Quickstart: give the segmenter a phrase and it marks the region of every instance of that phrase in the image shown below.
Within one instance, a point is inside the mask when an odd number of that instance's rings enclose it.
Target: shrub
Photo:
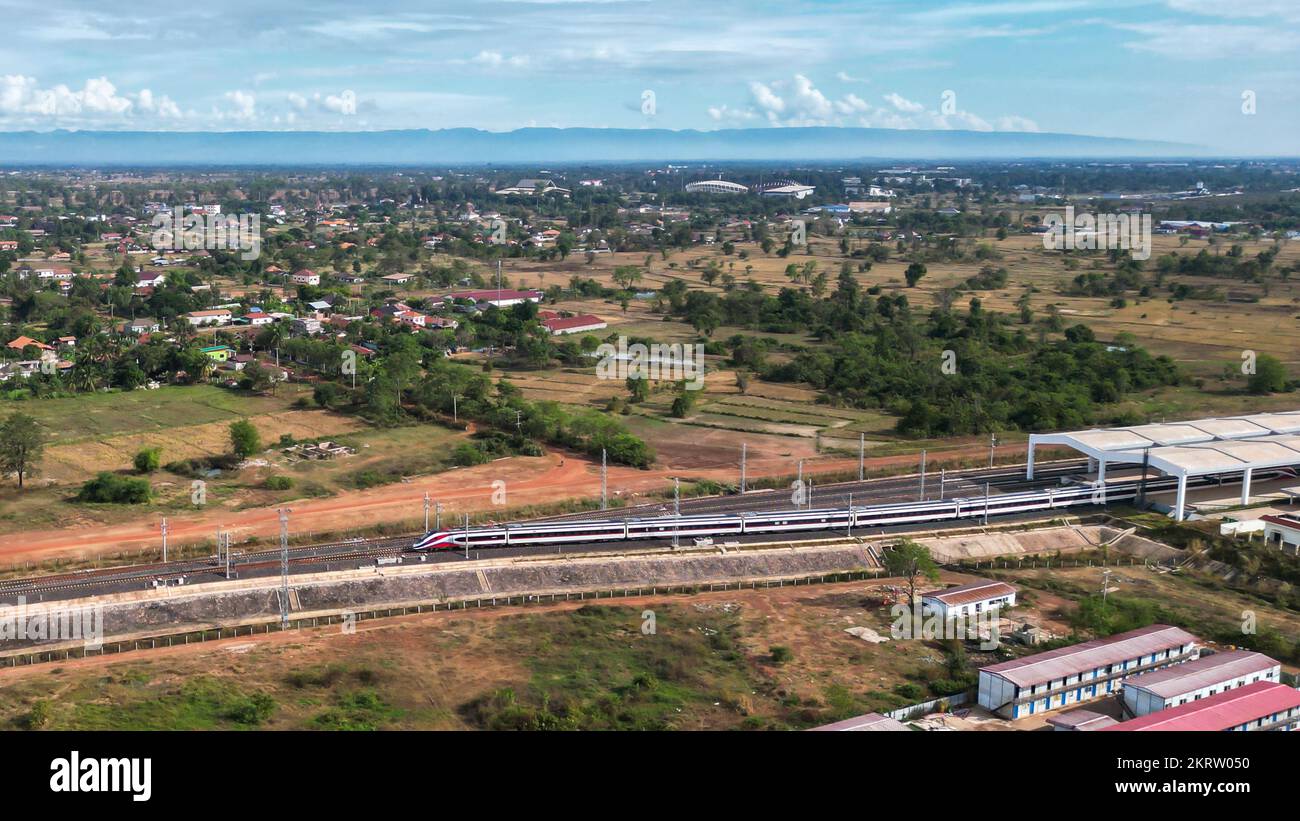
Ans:
[[[264,485],[267,490],[286,490],[291,489],[294,485],[294,481],[292,477],[281,475],[273,475],[266,478]]]
[[[147,474],[158,470],[161,464],[161,448],[157,447],[141,449],[135,456],[133,461],[134,467],[137,472]]]
[[[148,480],[141,478],[124,477],[110,472],[101,472],[96,477],[83,485],[77,497],[78,501],[95,503],[136,504],[147,503],[150,499],[150,486]]]
[[[474,444],[466,442],[459,445],[453,450],[452,457],[455,464],[462,466],[469,466],[483,464],[487,462],[489,458],[488,454]]]
[[[770,647],[769,652],[772,661],[777,664],[782,664],[789,661],[793,658],[793,653],[789,647],[777,645]]]

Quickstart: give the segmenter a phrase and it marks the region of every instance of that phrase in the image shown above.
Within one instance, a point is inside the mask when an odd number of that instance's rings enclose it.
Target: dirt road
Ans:
[[[510,457],[477,467],[459,469],[368,490],[347,492],[325,499],[303,499],[289,502],[291,534],[343,534],[387,523],[407,523],[416,530],[423,515],[424,493],[442,505],[444,522],[466,512],[477,513],[497,508],[504,510],[598,496],[599,492],[599,465],[571,454],[551,453],[541,457]],[[122,551],[159,548],[160,513],[150,511],[133,522],[114,526],[76,527],[10,534],[0,537],[0,566],[56,558],[85,558]],[[237,510],[215,507],[181,515],[168,515],[170,545],[190,544],[212,539],[218,529],[232,532],[234,544],[251,537],[272,538],[279,532],[277,508],[269,507]],[[736,482],[737,466],[716,464],[710,467],[657,466],[650,470],[610,467],[608,481],[611,495],[627,498],[667,489],[673,476]],[[747,472],[751,479],[788,474],[793,468],[788,459],[750,458]],[[807,476],[856,470],[855,458],[809,459],[804,465]],[[931,460],[969,458],[988,453],[982,445],[972,445],[945,451],[931,451]],[[916,464],[912,455],[868,459],[867,472]]]

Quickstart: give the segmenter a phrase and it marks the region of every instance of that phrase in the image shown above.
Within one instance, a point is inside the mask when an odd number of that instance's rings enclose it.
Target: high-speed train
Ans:
[[[978,518],[1133,500],[1139,494],[1139,480],[1105,484],[1103,499],[1101,486],[1079,484],[984,497],[821,509],[762,511],[727,514],[713,514],[530,523],[434,531],[423,536],[410,548],[417,551],[450,550],[474,547],[522,546],[630,540],[739,536],[749,534],[844,530]],[[1240,483],[1240,478],[1205,476],[1188,478],[1188,487]],[[1147,479],[1147,493],[1176,488],[1177,479],[1169,477]],[[1259,471],[1254,478],[1259,482],[1280,475],[1284,471]]]

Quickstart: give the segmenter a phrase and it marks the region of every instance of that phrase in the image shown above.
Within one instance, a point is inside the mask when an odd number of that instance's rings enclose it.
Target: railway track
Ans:
[[[120,592],[157,584],[174,584],[182,578],[191,583],[196,577],[212,581],[226,578],[226,562],[215,557],[92,569],[0,581],[0,603],[15,602],[19,596],[28,601],[86,596],[106,592]],[[364,561],[402,554],[421,534],[413,534],[374,540],[354,540],[295,547],[288,550],[291,572],[331,563]],[[950,496],[983,489],[985,482],[999,490],[1040,487],[1058,482],[1061,477],[1079,473],[1085,465],[1084,459],[1041,464],[1034,481],[1023,480],[1023,467],[960,470],[948,474],[946,491]],[[919,476],[912,475],[828,484],[814,489],[814,505],[843,504],[851,494],[857,505],[916,499],[919,489]],[[681,500],[682,514],[753,512],[788,507],[788,494],[782,490]],[[232,554],[229,570],[234,577],[279,569],[282,554],[278,548]],[[672,502],[618,508],[617,517],[662,516]],[[600,515],[591,511],[530,520],[539,523],[589,518]],[[937,499],[940,492],[938,475],[929,474],[926,499]],[[455,558],[444,554],[439,560]]]
[[[21,596],[84,591],[158,581],[163,582],[196,576],[211,576],[215,579],[225,578],[226,564],[215,556],[207,559],[148,563],[0,581],[0,597]],[[409,545],[413,535],[366,542],[353,541],[298,547],[289,549],[289,563],[291,567],[334,562],[363,560],[399,554]],[[282,552],[276,549],[232,554],[230,565],[231,573],[280,566]]]

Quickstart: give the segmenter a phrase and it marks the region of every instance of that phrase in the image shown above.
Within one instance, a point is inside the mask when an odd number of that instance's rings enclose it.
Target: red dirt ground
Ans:
[[[455,470],[369,490],[347,492],[325,499],[304,499],[291,502],[290,530],[294,535],[345,533],[385,523],[414,522],[423,515],[423,496],[427,491],[448,515],[492,510],[493,481],[506,482],[506,508],[519,508],[599,495],[599,464],[571,454],[549,453],[543,457],[511,457],[477,467]],[[160,544],[158,513],[132,523],[102,527],[75,527],[11,534],[0,537],[0,564],[35,562],[55,558],[84,558],[124,550],[157,549]],[[196,543],[211,538],[218,529],[234,532],[234,542],[253,536],[269,538],[279,533],[276,507],[239,510],[211,509],[184,515],[168,514],[170,544]],[[734,482],[739,468],[734,463],[705,465],[697,458],[685,464],[660,466],[647,470],[611,466],[608,479],[611,492],[627,496],[665,489],[674,475]],[[789,456],[751,451],[747,474],[752,478],[786,475],[794,470]],[[812,475],[856,470],[856,458],[822,458],[805,462],[805,473]],[[931,453],[932,460],[977,457],[988,452],[984,445],[972,445]],[[914,454],[866,460],[868,472],[916,463]]]

